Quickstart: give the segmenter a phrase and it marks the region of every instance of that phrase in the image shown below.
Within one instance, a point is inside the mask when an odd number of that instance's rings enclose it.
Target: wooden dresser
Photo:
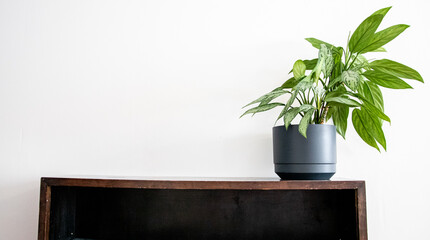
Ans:
[[[165,179],[148,178],[144,179],[98,178],[41,178],[41,184],[38,240],[94,239],[101,240],[139,240],[144,239],[159,240],[170,239],[204,240],[237,239],[267,240],[276,239],[301,240],[367,240],[365,181],[282,181],[278,179],[252,178],[225,179],[221,178],[195,179]]]

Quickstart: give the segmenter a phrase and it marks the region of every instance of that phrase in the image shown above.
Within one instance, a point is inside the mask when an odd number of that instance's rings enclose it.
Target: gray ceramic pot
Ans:
[[[279,126],[273,127],[273,142],[274,156],[275,172],[282,180],[328,180],[336,173],[336,128],[334,125],[322,124],[310,124],[307,130],[307,138],[303,137],[298,130],[298,125],[290,125],[287,132],[284,126]]]

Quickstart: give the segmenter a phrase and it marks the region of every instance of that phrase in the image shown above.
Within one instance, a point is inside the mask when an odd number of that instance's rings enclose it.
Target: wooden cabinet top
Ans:
[[[275,178],[166,178],[168,177],[158,178],[151,177],[143,178],[131,178],[109,177],[81,177],[65,178],[45,177],[41,179],[42,185],[49,186],[64,186],[87,187],[112,188],[135,188],[158,189],[208,189],[265,190],[295,190],[293,189],[310,190],[339,189],[364,189],[366,183],[361,180],[354,180],[308,181],[286,181]]]

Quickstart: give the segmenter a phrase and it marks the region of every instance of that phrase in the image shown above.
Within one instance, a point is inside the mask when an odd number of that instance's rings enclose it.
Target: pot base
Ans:
[[[281,179],[282,180],[330,180],[330,178],[336,173],[276,173]]]

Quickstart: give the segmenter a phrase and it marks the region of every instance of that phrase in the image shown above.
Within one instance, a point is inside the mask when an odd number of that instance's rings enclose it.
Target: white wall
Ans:
[[[354,30],[363,19],[379,8],[394,5],[381,27],[404,22],[413,26],[386,48],[390,51],[379,55],[405,63],[418,69],[426,81],[430,81],[429,63],[430,49],[428,2],[415,0],[405,1],[346,1],[342,0],[270,1],[255,0],[173,1],[39,0],[0,0],[0,239],[36,240],[38,216],[39,182],[42,176],[95,175],[132,176],[201,176],[274,177],[271,147],[271,129],[277,111],[238,120],[243,105],[283,82],[296,59],[316,57],[317,51],[304,41],[304,37],[316,37],[335,44],[344,45],[349,31]],[[379,153],[363,143],[350,125],[346,141],[338,137],[338,172],[335,177],[367,180],[368,226],[370,239],[427,239],[430,195],[428,174],[429,162],[429,104],[430,83],[411,82],[415,90],[385,90],[386,110],[393,123],[384,127],[388,141],[388,153]]]

